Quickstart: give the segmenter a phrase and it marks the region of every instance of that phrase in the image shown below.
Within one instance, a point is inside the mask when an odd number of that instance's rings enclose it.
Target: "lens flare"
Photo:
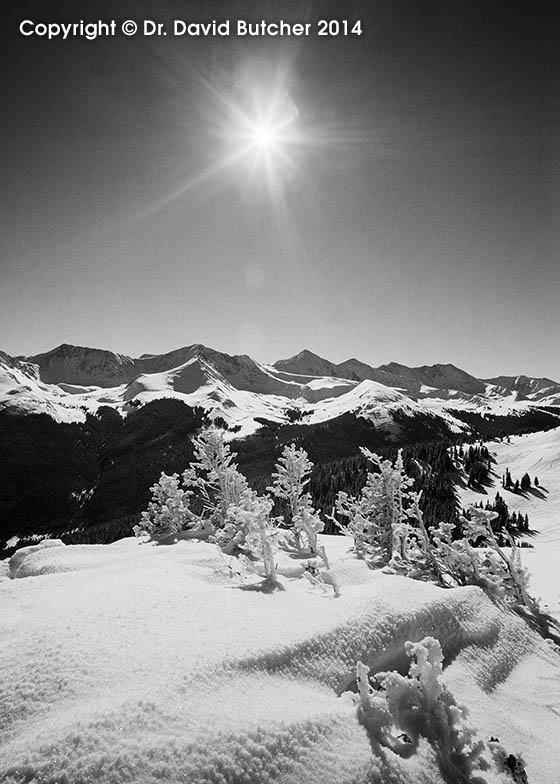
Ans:
[[[339,168],[357,143],[363,144],[365,137],[361,134],[357,136],[339,125],[335,108],[326,114],[324,106],[314,98],[311,104],[296,70],[294,51],[274,59],[243,57],[229,70],[215,66],[198,70],[190,63],[187,74],[191,85],[196,87],[197,100],[192,102],[188,119],[190,155],[177,168],[187,170],[178,185],[151,205],[149,212],[156,213],[173,205],[178,212],[195,209],[198,202],[236,191],[246,204],[258,206],[261,226],[269,233],[274,254],[295,273],[304,266],[306,253],[299,229],[303,192],[312,194],[324,172],[335,166]],[[186,66],[183,61],[173,71],[187,76]]]
[[[279,278],[289,277],[298,288],[313,290],[308,277],[308,245],[303,238],[309,234],[304,211],[308,202],[315,203],[320,197],[318,190],[326,173],[341,170],[351,158],[358,144],[361,149],[372,133],[369,129],[349,128],[347,117],[342,127],[335,105],[328,108],[306,86],[296,67],[296,54],[291,50],[273,60],[242,57],[229,70],[223,65],[205,63],[202,69],[182,59],[169,68],[175,84],[187,78],[190,86],[189,105],[185,104],[185,158],[178,158],[176,186],[151,203],[142,216],[156,215],[165,210],[173,211],[178,221],[203,202],[233,197],[248,210],[254,223],[269,238],[267,264],[276,264]]]
[[[214,74],[211,78],[199,72],[191,74],[200,88],[200,102],[204,109],[200,114],[199,139],[204,141],[199,160],[202,165],[196,174],[185,179],[182,185],[153,204],[151,212],[156,212],[189,193],[193,194],[204,186],[215,186],[231,184],[232,178],[241,187],[267,191],[271,205],[276,212],[283,211],[284,185],[296,174],[304,158],[303,149],[312,145],[312,139],[299,124],[299,114],[288,88],[289,68],[255,63],[237,69],[232,73]]]

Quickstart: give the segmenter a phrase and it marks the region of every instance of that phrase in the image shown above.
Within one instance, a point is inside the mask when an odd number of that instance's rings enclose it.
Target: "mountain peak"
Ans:
[[[133,359],[125,355],[117,354],[109,350],[80,346],[64,343],[49,351],[24,358],[28,362],[39,365],[41,382],[56,384],[63,382],[68,384],[85,385],[94,385],[102,387],[113,386],[117,383],[124,383],[129,381],[137,375]]]
[[[331,376],[336,375],[335,366],[332,362],[323,358],[307,349],[305,349],[290,358],[279,360],[274,363],[273,367],[285,372],[296,374],[312,376]]]

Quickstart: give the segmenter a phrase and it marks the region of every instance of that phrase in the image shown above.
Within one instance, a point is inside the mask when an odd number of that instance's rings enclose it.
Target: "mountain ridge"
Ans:
[[[560,401],[560,383],[546,378],[538,379],[527,376],[496,376],[489,379],[479,379],[451,363],[411,367],[393,362],[375,368],[354,357],[337,364],[306,349],[291,357],[268,364],[260,363],[246,354],[228,355],[197,342],[162,354],[143,354],[137,358],[108,350],[63,343],[49,351],[33,355],[12,357],[0,351],[0,408],[17,413],[47,413],[59,421],[77,421],[105,404],[126,415],[132,408],[158,398],[176,397],[193,406],[201,406],[212,416],[241,431],[242,435],[255,431],[264,420],[280,424],[297,420],[310,424],[335,418],[349,411],[389,427],[397,411],[440,418],[453,428],[465,426],[450,414],[450,408],[482,409],[500,414],[531,405],[558,405]]]

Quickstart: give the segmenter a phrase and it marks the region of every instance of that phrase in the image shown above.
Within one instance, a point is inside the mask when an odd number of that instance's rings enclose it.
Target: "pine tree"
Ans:
[[[324,529],[324,525],[312,506],[311,494],[304,490],[309,483],[313,464],[308,458],[307,451],[297,448],[294,443],[284,448],[281,456],[276,465],[276,472],[272,473],[273,483],[267,490],[277,497],[286,501],[288,508],[288,525],[293,526],[294,538],[298,551],[302,551],[303,537],[306,541],[307,547],[312,554],[317,553],[317,534]]]

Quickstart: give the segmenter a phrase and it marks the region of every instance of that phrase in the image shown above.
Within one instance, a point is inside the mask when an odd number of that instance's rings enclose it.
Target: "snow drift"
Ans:
[[[229,561],[214,545],[184,541],[168,547],[126,539],[111,545],[50,546],[20,554],[14,579],[1,580],[3,641],[0,657],[0,781],[6,784],[61,782],[185,782],[190,784],[379,782],[439,784],[444,781],[426,741],[406,760],[386,749],[383,757],[375,755],[346,690],[355,688],[355,665],[359,659],[373,671],[409,669],[403,643],[432,636],[441,640],[444,656],[444,682],[459,704],[465,704],[482,740],[497,736],[508,751],[525,759],[529,782],[555,782],[560,761],[557,739],[560,723],[556,707],[560,702],[560,658],[522,620],[492,604],[477,587],[443,591],[433,585],[371,571],[348,552],[348,539],[322,536],[343,591],[339,599],[301,580],[284,580],[285,591],[267,595],[230,577]],[[479,782],[511,782],[507,775],[488,772]]]

